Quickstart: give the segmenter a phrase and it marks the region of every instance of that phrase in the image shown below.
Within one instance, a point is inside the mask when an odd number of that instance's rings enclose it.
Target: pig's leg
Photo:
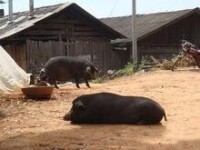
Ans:
[[[75,78],[76,87],[79,88],[80,88],[79,83],[79,78]]]
[[[90,88],[90,86],[87,79],[84,79],[85,82],[87,87]]]

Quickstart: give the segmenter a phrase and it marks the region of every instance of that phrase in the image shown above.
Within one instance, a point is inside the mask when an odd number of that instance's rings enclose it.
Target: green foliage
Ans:
[[[124,66],[125,67],[115,72],[115,76],[118,77],[130,75],[134,73],[133,69],[134,71],[133,64],[129,62],[128,63],[128,64]]]
[[[114,73],[113,77],[119,77],[131,75],[133,74],[135,69],[134,68],[132,63],[128,62],[124,67],[124,68],[118,70]],[[93,83],[103,83],[109,80],[110,78],[106,75],[105,75],[101,77],[96,78],[98,79],[93,80]]]
[[[134,70],[133,72],[133,64],[129,62],[128,63],[128,64],[124,66],[125,67],[121,69],[116,71],[114,74],[114,77],[118,77],[125,76],[133,74]],[[91,82],[95,83],[103,83],[109,80],[110,78],[109,79],[108,75],[103,75],[105,76],[99,77]]]
[[[142,69],[146,66],[144,65],[150,64],[150,61],[149,61],[147,56],[143,56],[140,63],[139,68],[140,71]]]
[[[107,81],[108,79],[108,77],[102,76],[104,77],[99,77],[92,81],[94,83],[103,83]]]

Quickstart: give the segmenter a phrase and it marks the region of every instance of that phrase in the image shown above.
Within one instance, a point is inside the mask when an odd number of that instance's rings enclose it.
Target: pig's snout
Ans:
[[[71,111],[69,111],[63,118],[63,120],[68,121],[72,120],[71,119]]]

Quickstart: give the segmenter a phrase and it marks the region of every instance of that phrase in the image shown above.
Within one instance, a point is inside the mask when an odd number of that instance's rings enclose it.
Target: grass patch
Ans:
[[[92,81],[92,83],[103,83],[109,80],[109,78],[104,75],[103,77],[99,77]]]
[[[113,78],[125,76],[127,76],[131,75],[137,71],[139,71],[143,69],[145,65],[150,63],[148,59],[146,57],[142,57],[142,59],[138,67],[137,68],[139,69],[133,68],[136,67],[132,64],[134,63],[129,62],[121,69],[117,70],[113,75]],[[109,75],[105,75],[101,77],[99,77],[91,82],[95,83],[103,83],[111,79],[107,76]]]
[[[128,63],[128,64],[123,67],[125,68],[120,69],[115,72],[115,77],[127,76],[133,74],[134,72],[133,64],[129,62]]]
[[[113,75],[114,78],[117,77],[127,76],[133,74],[134,72],[133,64],[129,62],[128,63],[128,64],[124,66],[124,68],[117,70]],[[95,83],[103,83],[111,79],[109,77],[108,75],[103,75],[105,76],[99,77],[91,82]]]
[[[143,56],[139,65],[139,69],[137,70],[142,70],[146,65],[150,64],[150,61],[147,56]]]

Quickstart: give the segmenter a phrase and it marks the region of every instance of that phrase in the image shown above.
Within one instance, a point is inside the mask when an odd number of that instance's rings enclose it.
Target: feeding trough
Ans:
[[[22,88],[21,89],[22,92],[26,97],[36,99],[50,99],[51,96],[53,92],[53,88],[54,90],[53,86],[44,86],[39,84],[35,86],[33,86]]]

